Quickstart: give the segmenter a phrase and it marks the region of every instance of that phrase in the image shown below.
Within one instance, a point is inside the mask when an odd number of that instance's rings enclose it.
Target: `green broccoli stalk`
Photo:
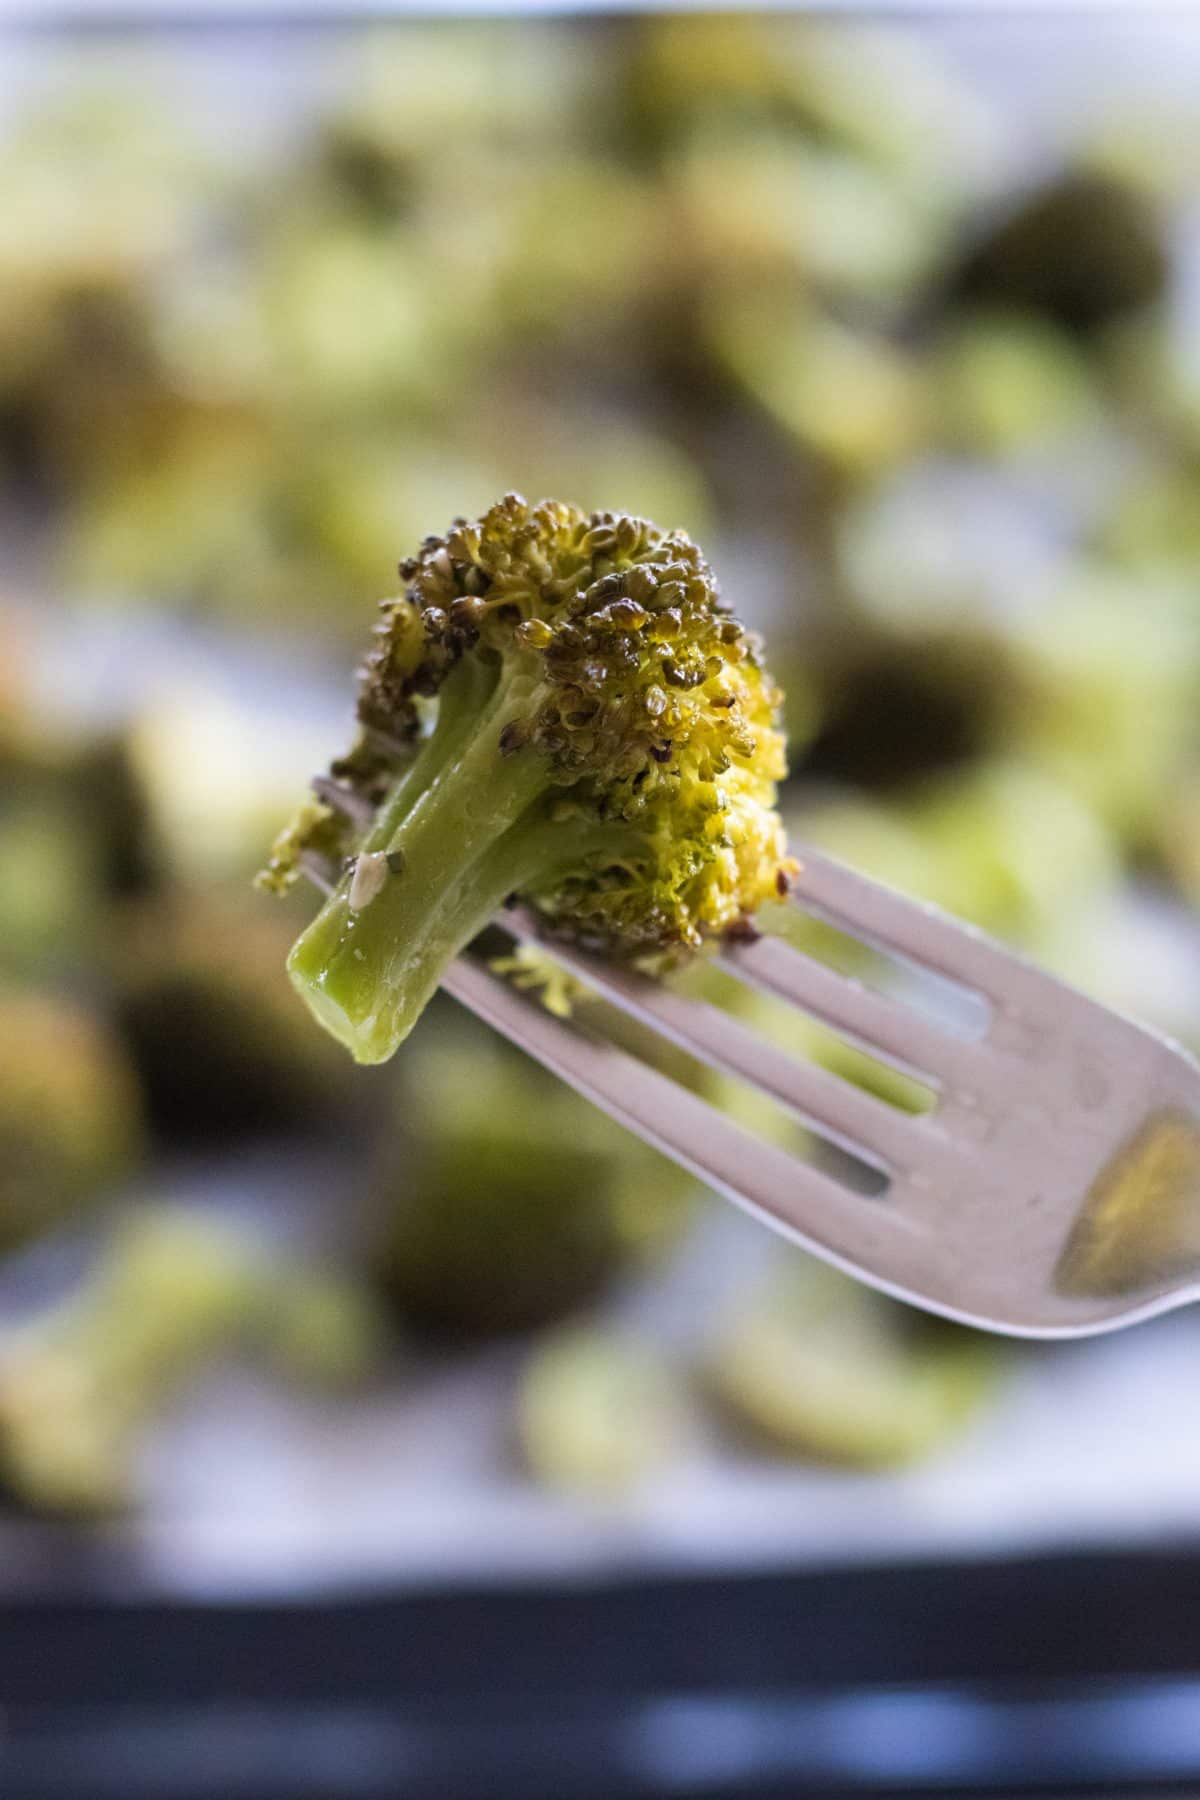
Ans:
[[[363,1063],[384,1061],[407,1036],[451,960],[511,895],[521,895],[542,914],[550,930],[604,954],[658,966],[735,927],[786,886],[792,869],[774,803],[776,782],[785,772],[778,693],[761,666],[758,644],[720,602],[713,574],[691,539],[633,517],[507,496],[474,524],[459,520],[400,566],[407,592],[384,603],[377,643],[363,670],[358,741],[278,841],[259,884],[285,890],[305,868],[323,870],[336,887],[288,960],[292,980],[320,1021]]]

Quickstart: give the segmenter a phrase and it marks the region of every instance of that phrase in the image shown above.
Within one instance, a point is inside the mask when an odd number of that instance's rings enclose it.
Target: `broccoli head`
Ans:
[[[260,884],[284,890],[306,866],[331,878],[331,896],[290,955],[291,977],[319,1020],[364,1063],[388,1058],[411,1029],[449,962],[510,895],[519,894],[540,912],[549,930],[603,954],[660,966],[744,922],[764,900],[786,889],[791,869],[775,804],[775,783],[785,772],[778,692],[762,667],[757,641],[721,603],[712,571],[692,540],[639,518],[508,495],[474,523],[460,519],[400,566],[406,593],[386,602],[362,676],[358,741],[276,844]]]

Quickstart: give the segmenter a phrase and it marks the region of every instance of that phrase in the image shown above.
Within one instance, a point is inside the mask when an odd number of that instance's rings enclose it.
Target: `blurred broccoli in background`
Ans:
[[[1018,309],[980,308],[950,317],[938,343],[929,375],[932,403],[940,409],[947,444],[973,454],[1001,457],[1076,448],[1084,433],[1103,425],[1102,401],[1084,355],[1056,322]]]
[[[761,1443],[780,1453],[869,1468],[909,1462],[929,1452],[964,1428],[992,1393],[1003,1353],[982,1334],[922,1314],[879,1295],[809,1259],[791,1258],[758,1295],[750,1298],[712,1344],[707,1362],[710,1387],[733,1421]]]
[[[522,1329],[556,1320],[598,1294],[614,1277],[662,1255],[676,1243],[692,1216],[695,1181],[482,1026],[439,1007],[400,1063],[394,1108],[379,1140],[373,1183],[374,1266],[378,1279],[405,1321],[459,1337]],[[688,1081],[686,1060],[595,1001],[583,1000],[579,1009],[585,1021],[599,1013],[604,1031]]]
[[[49,1513],[88,1516],[126,1509],[137,1497],[139,1443],[154,1419],[218,1360],[246,1350],[274,1361],[284,1374],[307,1386],[349,1385],[372,1371],[385,1336],[363,1295],[333,1275],[316,1276],[299,1262],[280,1259],[238,1227],[177,1208],[161,1206],[132,1214],[110,1235],[97,1265],[75,1293],[0,1337],[0,1480],[24,1505]]]
[[[1097,818],[1071,791],[1032,763],[996,758],[976,762],[967,772],[931,777],[889,797],[887,806],[867,795],[826,796],[787,810],[789,824],[798,840],[809,840],[832,855],[1012,941],[1036,944],[1039,933],[1083,897],[1102,892],[1116,880],[1117,862],[1113,841]]]
[[[106,907],[122,898],[151,890],[161,875],[161,859],[147,805],[123,736],[64,735],[53,727],[35,732],[16,729],[7,741],[0,737],[0,971],[24,977],[83,970],[95,958]]]
[[[676,1369],[654,1346],[624,1332],[592,1326],[570,1328],[546,1335],[535,1348],[524,1371],[517,1400],[517,1437],[528,1468],[537,1481],[571,1495],[605,1499],[614,1497],[671,1469],[686,1453],[692,1431],[686,1391]]]
[[[168,449],[186,404],[163,369],[155,343],[160,287],[214,235],[214,215],[224,207],[224,182],[212,157],[203,153],[165,107],[158,111],[119,93],[83,90],[45,98],[8,139],[0,156],[0,447],[14,477],[35,496],[41,483],[60,496],[85,493],[96,471]]]
[[[1154,305],[1165,296],[1169,275],[1168,255],[1156,209],[1146,195],[1108,175],[1083,168],[1064,172],[1057,180],[1033,190],[983,230],[968,247],[954,276],[953,288],[963,299],[1020,307],[1053,320],[1069,331],[1088,332],[1125,314]]]
[[[125,1182],[138,1168],[145,1150],[141,1097],[135,1075],[116,1035],[94,1014],[73,1000],[0,984],[0,1253],[53,1230]]]
[[[430,523],[480,514],[505,490],[576,495],[587,515],[664,517],[711,546],[738,616],[768,632],[789,744],[780,812],[799,856],[806,841],[1019,943],[1079,984],[1195,1044],[1200,1038],[1194,940],[1200,896],[1200,344],[1192,219],[1200,178],[1196,118],[1126,96],[1096,117],[995,105],[917,26],[744,14],[403,23],[339,35],[313,83],[284,56],[286,100],[227,133],[223,78],[201,93],[172,43],[154,56],[156,107],[69,40],[0,123],[0,1007],[0,1249],[52,1233],[162,1152],[219,1161],[257,1135],[369,1169],[366,1212],[336,1222],[356,1269],[350,1288],[276,1257],[295,1308],[273,1311],[278,1354],[358,1366],[374,1292],[420,1337],[530,1332],[510,1423],[533,1478],[593,1496],[654,1477],[692,1445],[679,1356],[621,1322],[623,1298],[691,1229],[691,1182],[440,1000],[388,1076],[364,1078],[302,1015],[281,966],[311,907],[270,917],[241,891],[272,831],[323,758],[370,594],[394,592],[396,551],[414,544],[423,650],[443,695],[511,632],[481,590],[494,579],[465,537],[421,543]],[[36,1509],[96,1511],[135,1499],[134,1450],[169,1396],[221,1344],[260,1344],[268,1254],[198,1220],[154,1215],[116,1239],[92,1286],[0,1356],[0,1437],[11,1490]],[[982,1345],[800,1266],[710,1328],[700,1384],[726,1415],[788,1455],[879,1465],[934,1449],[993,1392]],[[378,729],[427,727],[431,696],[409,692],[412,601],[393,600],[365,698],[379,761],[352,753],[340,801],[378,803],[402,760]],[[929,1098],[834,1036],[790,1018],[790,1044],[904,1107]],[[631,589],[608,598],[612,660],[674,618]],[[789,904],[769,924],[871,979],[878,968]],[[358,827],[318,807],[310,819],[331,857],[377,854]],[[773,1031],[771,1010],[693,964],[685,980]],[[643,579],[605,544],[603,525],[573,577]],[[729,1083],[702,1089],[756,1129],[785,1128]],[[562,732],[599,745],[585,668]],[[550,602],[527,568],[523,632],[547,624]],[[725,680],[704,665],[708,689],[655,681],[676,713]],[[652,553],[656,590],[707,578],[681,554],[669,573]],[[332,866],[333,919],[357,877]],[[507,972],[537,990],[541,975],[519,951]],[[646,1050],[599,1007],[602,1030]]]
[[[370,1083],[351,1083],[346,1062],[297,1009],[282,966],[295,929],[286,919],[266,915],[244,896],[196,888],[135,903],[112,913],[107,964],[117,1023],[141,1079],[148,1117],[161,1142],[224,1147],[252,1133],[319,1132],[338,1121],[344,1128],[377,1098]]]

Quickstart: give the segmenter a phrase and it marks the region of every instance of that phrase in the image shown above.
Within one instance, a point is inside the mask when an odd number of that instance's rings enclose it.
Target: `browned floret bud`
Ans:
[[[459,596],[452,602],[449,611],[450,624],[456,631],[466,633],[477,633],[484,614],[484,603],[475,596]]]
[[[528,743],[532,734],[532,728],[525,721],[511,721],[502,728],[499,738],[499,750],[502,755],[509,756],[521,749]]]
[[[702,685],[706,678],[706,671],[703,665],[698,666],[694,663],[685,663],[670,657],[662,659],[661,667],[664,679],[670,686],[686,691]]]
[[[655,598],[658,588],[658,578],[654,570],[645,565],[638,565],[623,573],[622,584],[624,592],[631,600],[646,605]]]
[[[672,641],[682,633],[684,623],[683,616],[678,608],[669,608],[654,616],[649,623],[647,630],[648,639],[652,642]]]

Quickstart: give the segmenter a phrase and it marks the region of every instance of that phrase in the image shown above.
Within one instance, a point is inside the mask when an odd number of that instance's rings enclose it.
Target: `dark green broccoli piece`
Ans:
[[[370,1098],[334,1045],[312,1031],[296,1008],[283,966],[294,927],[234,893],[182,891],[119,908],[111,920],[106,968],[114,989],[116,1018],[142,1080],[149,1121],[158,1139],[169,1144],[227,1143],[244,1135],[282,1129],[320,1130],[334,1118],[351,1121],[358,1105]]]
[[[1153,206],[1131,188],[1103,174],[1081,169],[1066,173],[1054,183],[1034,191],[977,238],[959,266],[952,285],[960,298],[1041,312],[1070,331],[1087,332],[1163,299],[1170,273],[1164,232]]]
[[[376,1280],[406,1323],[440,1337],[475,1337],[521,1330],[558,1320],[595,1296],[614,1277],[672,1246],[692,1216],[693,1178],[610,1120],[526,1057],[454,1008],[436,1009],[402,1061],[396,1102],[381,1134],[372,1179],[371,1210],[375,1217],[371,1261]],[[686,1058],[593,999],[575,1000],[584,1024],[600,1014],[605,1031],[635,1053],[644,1053],[682,1080],[697,1079]],[[536,1141],[528,1125],[537,1116]]]
[[[311,803],[276,845],[261,885],[286,890],[313,853],[337,883],[328,902],[291,952],[291,978],[319,1020],[364,1063],[384,1061],[406,1037],[451,960],[513,893],[527,898],[554,931],[608,955],[662,963],[737,925],[787,884],[790,866],[775,803],[775,783],[785,772],[778,693],[761,666],[757,642],[721,604],[712,572],[691,539],[634,517],[508,496],[475,523],[459,520],[400,566],[407,592],[387,602],[363,676],[357,745],[330,770],[342,804]]]
[[[14,729],[9,736],[0,725],[0,921],[0,969],[9,974],[39,978],[88,962],[105,905],[112,899],[148,889],[157,878],[158,860],[142,794],[124,742],[119,738],[72,741],[59,726],[39,731]]]

